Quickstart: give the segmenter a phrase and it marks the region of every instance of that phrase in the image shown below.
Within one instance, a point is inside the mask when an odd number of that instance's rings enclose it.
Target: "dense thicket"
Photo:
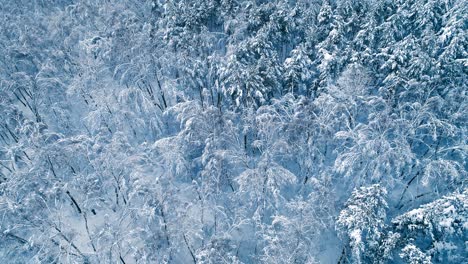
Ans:
[[[0,262],[23,263],[390,263],[461,263],[466,260],[468,232],[467,147],[468,3],[462,0],[274,0],[151,0],[142,1],[98,0],[0,1]]]

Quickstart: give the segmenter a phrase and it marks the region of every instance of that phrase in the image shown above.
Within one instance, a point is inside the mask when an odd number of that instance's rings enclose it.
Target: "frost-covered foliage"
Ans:
[[[362,187],[352,193],[351,197],[346,204],[345,209],[340,212],[337,222],[339,228],[349,240],[349,245],[351,249],[353,262],[359,263],[366,262],[365,260],[372,261],[377,255],[376,251],[382,236],[382,230],[385,224],[387,204],[385,200],[386,191],[380,185],[373,185],[369,187]]]
[[[466,258],[466,242],[468,238],[468,193],[465,189],[464,193],[457,193],[447,196],[425,205],[417,209],[412,210],[398,217],[392,221],[395,228],[401,235],[402,243],[407,245],[403,249],[401,255],[408,258],[415,263],[420,263],[412,259],[416,257],[441,263],[458,262],[463,262]]]
[[[2,1],[0,13],[0,263],[378,263],[465,263],[467,258],[467,140],[468,136],[467,55],[468,3],[463,0],[411,0],[313,0],[141,0],[64,0],[42,1]]]

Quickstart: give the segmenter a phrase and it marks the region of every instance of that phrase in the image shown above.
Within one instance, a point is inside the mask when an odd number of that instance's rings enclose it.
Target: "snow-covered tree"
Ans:
[[[345,209],[341,211],[337,221],[337,228],[346,240],[345,248],[343,252],[342,258],[350,257],[352,262],[359,263],[365,263],[369,261],[376,261],[378,247],[379,243],[383,236],[383,230],[385,226],[387,205],[385,198],[387,191],[379,185],[373,185],[369,187],[364,187],[354,190],[349,200],[347,201]]]

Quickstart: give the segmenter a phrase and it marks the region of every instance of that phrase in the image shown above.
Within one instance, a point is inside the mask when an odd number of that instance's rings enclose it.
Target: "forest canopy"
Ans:
[[[17,0],[0,2],[0,263],[342,263],[466,263],[468,246],[467,130],[468,112],[467,82],[468,66],[468,2],[463,0],[199,0]]]

